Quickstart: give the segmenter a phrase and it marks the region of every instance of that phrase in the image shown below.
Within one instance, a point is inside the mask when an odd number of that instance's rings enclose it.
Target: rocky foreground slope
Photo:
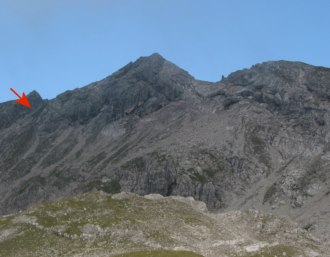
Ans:
[[[67,256],[74,257],[108,256],[125,257],[149,256],[184,257],[231,257],[285,256],[296,257],[327,256],[328,250],[296,224],[269,214],[263,214],[257,211],[238,211],[221,214],[212,214],[207,211],[205,203],[197,202],[190,198],[176,197],[165,198],[159,195],[148,195],[144,197],[125,193],[117,194],[112,196],[104,193],[88,193],[81,196],[40,205],[18,214],[6,216],[0,219],[0,256],[15,257]]]
[[[35,203],[96,190],[112,193],[126,191],[141,194],[157,193],[166,196],[174,195],[191,196],[206,203],[209,209],[223,211],[253,209],[286,215],[299,223],[302,227],[328,243],[330,236],[330,111],[330,69],[297,62],[280,61],[263,63],[231,74],[217,83],[199,81],[158,54],[154,54],[129,64],[107,78],[82,88],[66,92],[51,100],[43,100],[36,91],[29,94],[32,110],[17,105],[14,101],[0,104],[0,214],[6,214],[25,209]]]

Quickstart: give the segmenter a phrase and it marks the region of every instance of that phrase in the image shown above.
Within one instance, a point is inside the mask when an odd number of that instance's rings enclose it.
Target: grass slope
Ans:
[[[117,255],[113,256],[115,257],[202,257],[201,255],[195,254],[191,252],[183,251],[142,251],[138,252],[129,253]]]
[[[45,256],[80,257],[101,257],[105,256],[128,257],[141,256],[145,257],[178,256],[182,257],[243,256],[247,257],[272,256],[321,256],[324,251],[323,246],[293,224],[284,219],[253,211],[233,212],[222,214],[212,214],[202,211],[204,205],[191,199],[154,196],[143,197],[124,193],[112,196],[104,193],[95,192],[39,205],[24,212],[0,218],[0,257],[41,257]]]

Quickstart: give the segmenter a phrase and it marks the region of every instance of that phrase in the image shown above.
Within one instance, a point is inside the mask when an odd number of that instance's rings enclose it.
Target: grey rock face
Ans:
[[[140,194],[151,194],[191,196],[206,203],[212,210],[227,210],[253,208],[289,216],[299,222],[304,227],[324,239],[329,239],[330,201],[330,146],[330,115],[330,69],[294,62],[283,61],[262,63],[247,69],[235,72],[216,84],[196,80],[186,72],[156,54],[131,63],[105,79],[75,90],[65,92],[51,100],[42,100],[38,93],[32,92],[29,96],[33,109],[27,109],[19,106],[14,102],[0,103],[0,144],[2,151],[0,158],[0,213],[4,214],[23,209],[35,203],[88,191],[99,190],[112,193],[128,191]]]

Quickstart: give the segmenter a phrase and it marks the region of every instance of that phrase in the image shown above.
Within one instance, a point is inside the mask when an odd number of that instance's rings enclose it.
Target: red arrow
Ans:
[[[29,108],[31,108],[31,106],[29,102],[27,97],[26,96],[24,92],[21,97],[14,89],[10,88],[10,89],[19,99],[20,100],[16,100],[16,102]]]

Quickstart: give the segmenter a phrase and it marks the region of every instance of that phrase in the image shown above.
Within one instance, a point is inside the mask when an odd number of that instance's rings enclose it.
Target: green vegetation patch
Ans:
[[[164,249],[172,249],[176,246],[181,245],[193,247],[203,238],[208,238],[221,241],[235,238],[235,234],[232,236],[226,226],[234,227],[234,232],[238,229],[246,231],[247,235],[262,241],[280,236],[284,225],[286,230],[290,230],[290,224],[272,215],[263,215],[255,211],[248,211],[240,212],[236,215],[221,219],[224,224],[219,224],[211,216],[195,211],[188,202],[175,201],[170,198],[164,198],[156,196],[142,197],[133,194],[123,193],[115,196],[98,192],[92,192],[78,196],[42,204],[21,213],[0,218],[0,256],[10,257],[51,256],[102,256],[114,254],[124,250],[128,253],[118,254],[114,257],[203,257],[195,253],[187,251],[170,251]],[[221,248],[213,250],[214,256],[221,256],[224,249],[228,256],[243,257],[295,257],[299,256],[307,257],[304,252],[314,246],[314,242],[306,238],[310,246],[300,243],[296,245],[290,241],[282,241],[284,245],[268,246],[253,252],[242,254],[244,245],[226,249]],[[159,250],[155,251],[155,244]],[[273,241],[267,241],[270,245]],[[236,252],[236,248],[241,250]]]
[[[135,252],[117,255],[113,256],[114,257],[203,257],[202,255],[196,254],[192,252],[184,251],[138,251],[140,252]]]
[[[14,257],[21,256],[27,257],[34,256],[63,256],[70,249],[80,249],[84,246],[84,242],[80,240],[69,240],[63,237],[59,237],[54,234],[50,233],[46,233],[40,229],[36,229],[34,226],[26,224],[22,225],[22,223],[19,228],[21,232],[16,234],[16,236],[4,241],[0,241],[0,256],[2,257],[16,256]]]

